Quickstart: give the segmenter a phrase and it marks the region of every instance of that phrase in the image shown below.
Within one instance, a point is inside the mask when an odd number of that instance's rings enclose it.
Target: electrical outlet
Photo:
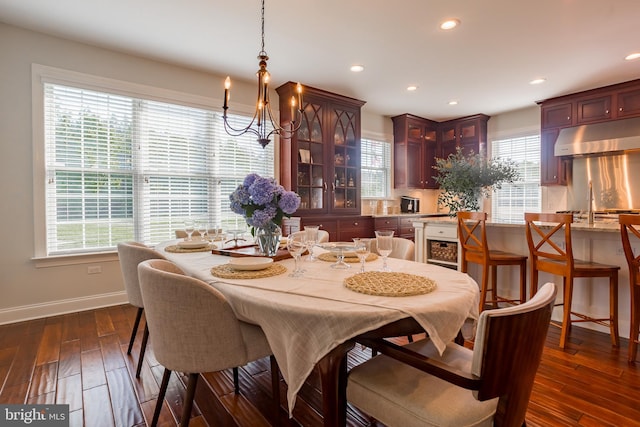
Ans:
[[[99,266],[89,266],[87,270],[88,274],[100,274],[102,271],[101,266],[97,265]]]

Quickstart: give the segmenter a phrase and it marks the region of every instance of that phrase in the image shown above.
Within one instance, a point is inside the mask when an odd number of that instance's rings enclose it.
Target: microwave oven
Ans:
[[[401,196],[400,207],[401,213],[418,213],[420,209],[419,208],[420,199],[418,198],[407,196]]]

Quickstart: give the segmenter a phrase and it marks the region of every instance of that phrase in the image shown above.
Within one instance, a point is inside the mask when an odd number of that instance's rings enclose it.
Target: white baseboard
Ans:
[[[126,292],[122,291],[85,297],[54,301],[45,303],[28,305],[0,310],[0,325],[25,321],[40,318],[93,309],[110,306],[128,303],[128,298]]]

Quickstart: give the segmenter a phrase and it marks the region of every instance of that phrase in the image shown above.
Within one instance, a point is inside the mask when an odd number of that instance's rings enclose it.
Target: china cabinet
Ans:
[[[281,138],[280,159],[280,182],[284,187],[297,192],[301,198],[301,205],[295,215],[303,218],[324,215],[339,217],[346,215],[361,215],[361,181],[360,168],[361,108],[365,102],[307,86],[303,87],[302,117],[291,109],[291,97],[296,95],[294,83],[289,82],[276,89],[280,100],[280,126],[289,127],[293,116],[300,121],[300,128],[290,139]]]

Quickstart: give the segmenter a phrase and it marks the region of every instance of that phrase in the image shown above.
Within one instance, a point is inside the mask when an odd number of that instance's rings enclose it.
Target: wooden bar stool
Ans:
[[[463,212],[457,212],[458,226],[458,234],[461,246],[461,271],[466,273],[469,262],[481,265],[482,269],[480,304],[480,313],[484,308],[488,302],[496,309],[499,302],[514,304],[524,303],[526,296],[526,272],[527,256],[489,249],[486,234],[486,224],[487,214],[483,212]],[[510,299],[499,296],[497,292],[497,266],[518,266],[520,274],[520,295],[518,299]],[[487,295],[490,291],[492,297],[487,301]],[[491,283],[489,283],[489,274],[491,274]]]
[[[637,354],[637,344],[639,343],[640,323],[640,253],[635,254],[631,245],[630,235],[635,236],[635,241],[636,245],[640,244],[640,215],[619,215],[619,221],[621,230],[622,242],[625,255],[629,269],[630,288],[631,316],[629,342],[629,351],[628,358],[629,362],[634,362]]]
[[[609,327],[613,346],[619,346],[618,320],[618,274],[619,266],[610,265],[574,259],[572,250],[571,227],[573,220],[573,214],[525,213],[526,233],[531,259],[531,296],[537,292],[539,270],[553,274],[563,276],[564,295],[563,304],[563,319],[561,327],[560,348],[565,347],[572,323],[585,322],[591,322]],[[610,304],[610,313],[608,318],[596,318],[571,311],[574,278],[596,278],[603,277],[609,278]],[[558,242],[551,239],[556,239],[564,243],[564,251]],[[572,319],[573,315],[578,319]]]

